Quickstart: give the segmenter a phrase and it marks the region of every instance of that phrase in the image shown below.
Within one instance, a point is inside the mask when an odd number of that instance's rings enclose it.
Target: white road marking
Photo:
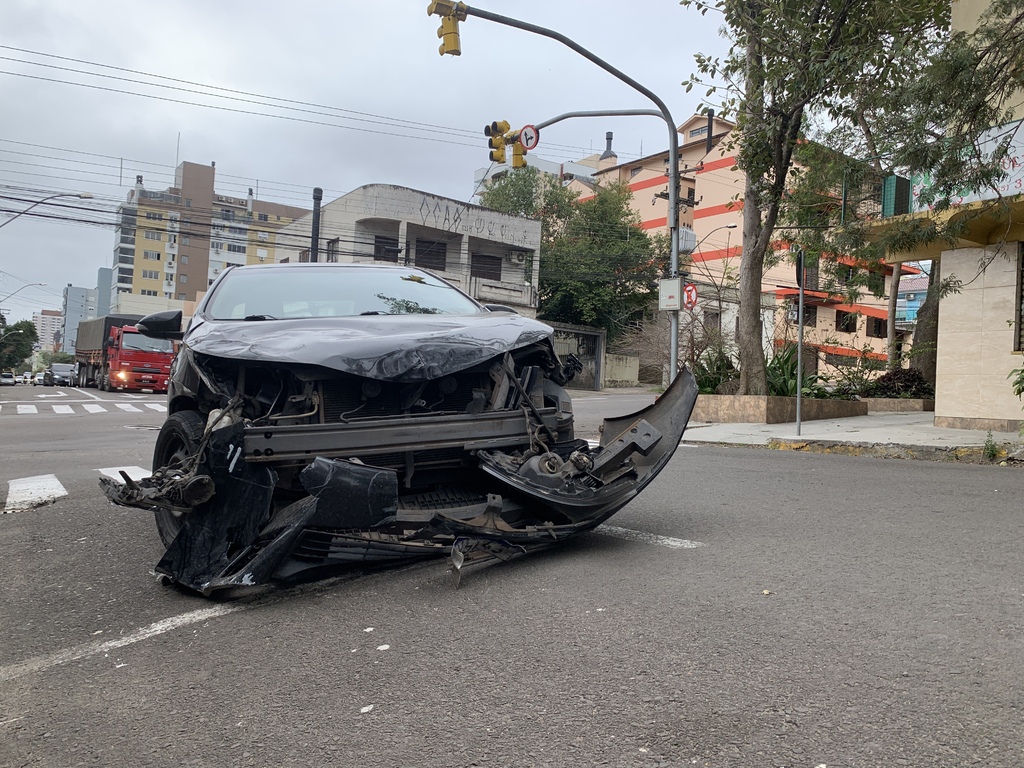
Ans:
[[[25,661],[0,668],[0,682],[7,682],[33,673],[37,673],[62,664],[97,655],[140,642],[155,636],[187,626],[243,610],[248,606],[242,605],[215,605],[158,621],[117,639],[101,642],[86,643],[45,656],[39,656]]]
[[[74,388],[74,391],[91,398],[95,400],[103,400],[103,398],[97,395],[79,388]]]
[[[704,543],[657,535],[645,532],[608,525],[601,525],[594,529],[597,533],[622,539],[661,546],[673,549],[688,549],[706,546]]]
[[[96,413],[107,412],[103,406],[96,403],[88,403],[83,405],[84,409],[90,413]]]
[[[34,405],[17,405],[17,410],[18,414],[30,414],[37,413],[37,407]]]
[[[49,474],[9,480],[8,485],[9,489],[4,514],[14,513],[47,503],[68,494],[66,490],[53,474]]]
[[[151,472],[138,466],[126,466],[122,467],[112,467],[97,469],[98,472],[103,475],[119,481],[124,481],[120,474],[122,470],[128,474],[133,480],[138,481],[150,476]]]
[[[67,414],[74,413],[74,409],[69,405],[53,405],[52,408],[55,413],[63,414]]]
[[[122,410],[129,412],[141,412],[141,410],[133,405],[129,404],[121,403],[116,403],[117,407]]]
[[[166,412],[166,406],[161,404],[153,403],[145,403],[146,407],[159,412]]]
[[[38,398],[50,398],[67,397],[67,393],[61,391],[53,394],[41,394],[35,396]]]

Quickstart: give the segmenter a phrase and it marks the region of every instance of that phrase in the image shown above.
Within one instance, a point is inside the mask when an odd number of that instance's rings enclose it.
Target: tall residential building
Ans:
[[[75,353],[75,348],[79,323],[84,320],[92,319],[103,314],[99,310],[99,298],[100,292],[98,288],[87,289],[68,284],[63,292],[62,322],[61,351],[71,354]]]
[[[141,175],[118,211],[109,306],[121,306],[117,295],[122,294],[178,301],[196,301],[225,266],[278,261],[276,231],[309,212],[305,208],[256,200],[251,189],[246,197],[226,196],[215,191],[215,164],[204,165],[183,161],[175,170],[175,185],[162,191],[146,190]]]
[[[38,342],[44,350],[55,350],[59,348],[63,321],[62,311],[45,309],[33,314],[32,320],[35,326]]]

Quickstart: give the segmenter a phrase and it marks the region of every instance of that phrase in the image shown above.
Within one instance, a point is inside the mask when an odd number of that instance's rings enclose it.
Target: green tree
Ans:
[[[15,370],[19,374],[24,360],[31,357],[33,344],[38,340],[35,327],[31,321],[23,320],[8,326],[5,321],[0,315],[0,335],[3,339],[0,343],[0,370]]]
[[[724,59],[697,55],[697,73],[690,78],[687,86],[709,85],[708,94],[724,112],[737,114],[736,151],[738,165],[747,175],[743,192],[743,248],[738,287],[740,295],[738,345],[740,364],[740,393],[765,394],[767,385],[761,335],[760,298],[762,273],[777,257],[772,246],[788,192],[797,149],[803,140],[808,115],[822,114],[837,125],[847,125],[858,118],[851,106],[859,97],[888,87],[924,42],[931,41],[948,26],[949,0],[910,0],[899,4],[874,0],[680,0],[683,6],[722,13],[732,46]]]
[[[595,326],[605,329],[610,341],[622,333],[629,321],[648,305],[656,293],[657,281],[667,260],[667,249],[662,241],[653,242],[641,226],[641,219],[630,207],[631,194],[626,185],[617,184],[597,188],[595,195],[582,202],[555,177],[529,167],[511,171],[494,180],[481,196],[481,204],[504,213],[541,219],[539,317],[556,322]]]
[[[631,193],[625,183],[597,187],[594,196],[576,205],[561,231],[541,255],[540,316],[553,321],[601,327],[606,330],[609,340],[613,340],[625,330],[631,320],[648,306],[656,295],[657,281],[663,271],[665,259],[656,257],[649,237],[641,226],[640,216],[630,207]]]

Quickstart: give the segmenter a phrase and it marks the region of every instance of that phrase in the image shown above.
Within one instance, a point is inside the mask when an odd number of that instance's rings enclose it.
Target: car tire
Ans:
[[[108,370],[104,368],[100,370],[98,382],[98,389],[105,392],[109,390],[109,377]]]
[[[198,411],[186,410],[171,414],[164,423],[157,437],[152,464],[153,470],[178,462],[182,462],[197,451],[205,430],[206,420]],[[155,520],[158,532],[164,545],[169,547],[182,528],[182,518],[175,515],[170,510],[155,510]]]

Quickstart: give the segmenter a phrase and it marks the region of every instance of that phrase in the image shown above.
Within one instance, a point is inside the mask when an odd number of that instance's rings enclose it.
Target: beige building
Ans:
[[[939,303],[934,424],[945,427],[1015,432],[1023,426],[1021,402],[1013,393],[1008,376],[1024,365],[1024,201],[1019,194],[1005,199],[1008,204],[1003,213],[993,212],[971,220],[954,248],[943,242],[911,252],[890,255],[891,262],[940,259],[938,279],[958,279],[962,284],[960,291],[943,297]],[[988,6],[987,0],[959,0],[952,4],[954,30],[970,31],[976,27],[981,14]],[[1011,195],[1024,184],[1024,136],[1018,131],[1013,143],[1009,165],[1014,169],[1000,191]],[[995,191],[966,195],[961,204],[936,215],[945,220],[965,219],[979,210]],[[937,216],[918,204],[912,218]],[[1024,118],[1024,109],[1018,107],[1014,119]]]
[[[431,270],[481,302],[508,305],[524,315],[536,316],[539,268],[536,255],[540,245],[540,221],[506,215],[475,205],[395,185],[367,184],[321,207],[318,262],[406,264]],[[312,215],[307,215],[277,231],[277,261],[311,261]]]
[[[698,289],[698,306],[680,312],[682,344],[700,330],[733,338],[737,328],[738,300],[736,289],[743,243],[742,234],[744,175],[737,167],[728,138],[735,124],[717,117],[709,124],[707,116],[695,115],[679,126],[681,187],[680,226],[693,228],[697,244],[690,256],[682,255],[680,263]],[[888,301],[863,290],[858,302],[850,304],[839,296],[819,289],[818,275],[811,272],[805,287],[804,344],[817,349],[820,373],[835,373],[840,366],[876,366],[886,359]],[[582,201],[592,194],[592,183],[624,182],[633,193],[632,205],[647,232],[665,232],[668,226],[668,150],[620,164],[613,154],[600,157],[592,182],[574,180],[570,186],[580,192]],[[789,243],[780,238],[778,263],[767,268],[762,279],[762,310],[765,349],[796,340],[798,327],[791,311],[798,292],[792,261],[788,253]],[[887,286],[891,284],[893,266],[879,263],[875,275]],[[848,279],[852,279],[855,266],[850,262]],[[905,271],[915,273],[919,270],[906,266]],[[708,131],[712,146],[708,151]]]
[[[262,201],[255,198],[252,189],[243,197],[219,194],[215,189],[215,166],[183,162],[176,169],[174,186],[161,191],[146,190],[141,175],[119,209],[115,240],[110,306],[124,312],[136,310],[127,308],[150,305],[153,311],[170,306],[167,302],[194,301],[226,266],[277,261],[277,230],[309,212],[303,208]],[[131,298],[119,299],[123,294],[130,294]]]

